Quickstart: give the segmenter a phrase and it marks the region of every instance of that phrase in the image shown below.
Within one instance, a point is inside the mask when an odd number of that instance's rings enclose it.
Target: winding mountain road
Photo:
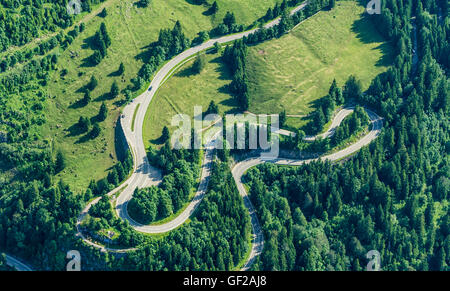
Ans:
[[[143,188],[158,184],[162,181],[162,176],[160,171],[150,165],[147,157],[147,153],[144,145],[142,132],[145,115],[152,100],[155,94],[162,84],[179,65],[184,63],[188,59],[198,53],[214,46],[215,42],[222,43],[228,43],[252,34],[259,28],[210,40],[197,46],[190,48],[176,56],[164,65],[157,73],[154,77],[147,91],[138,97],[130,104],[125,107],[120,121],[123,129],[130,149],[132,149],[134,159],[134,163],[137,167],[130,178],[126,183],[128,185],[120,194],[116,202],[116,211],[118,216],[123,219],[128,220],[133,227],[140,232],[149,233],[162,233],[167,232],[176,228],[183,224],[195,210],[202,199],[206,191],[210,173],[211,162],[213,157],[212,151],[208,150],[212,145],[206,147],[205,155],[202,167],[201,181],[197,192],[192,201],[181,214],[171,221],[160,225],[143,225],[130,218],[127,210],[127,206],[136,188]],[[306,2],[291,10],[291,15],[305,8]],[[265,28],[269,28],[278,24],[281,19],[277,19],[265,25]],[[135,113],[135,119],[134,123],[136,131],[132,131],[133,116]]]
[[[131,176],[121,185],[107,194],[109,197],[118,194],[115,210],[118,216],[123,219],[128,221],[135,230],[146,233],[162,233],[170,231],[180,226],[191,216],[202,200],[206,193],[213,160],[216,137],[207,142],[201,168],[201,176],[198,189],[193,199],[182,213],[169,222],[159,225],[143,225],[130,218],[127,209],[128,202],[132,199],[135,189],[158,185],[162,180],[162,174],[160,170],[150,165],[144,144],[142,131],[145,115],[155,94],[160,87],[171,75],[176,68],[198,53],[214,46],[215,42],[226,43],[248,36],[258,30],[258,28],[248,31],[213,39],[184,51],[166,63],[155,75],[148,89],[125,107],[119,120],[132,155],[134,164]],[[233,167],[232,172],[240,194],[243,198],[244,203],[250,214],[253,234],[253,239],[251,253],[242,270],[248,270],[256,258],[263,250],[264,240],[261,227],[255,210],[242,183],[242,177],[247,170],[254,166],[268,162],[275,164],[297,166],[316,160],[326,160],[335,161],[354,153],[374,140],[380,133],[382,126],[382,119],[374,113],[366,109],[372,122],[372,127],[368,134],[352,145],[340,151],[320,158],[304,160],[250,158],[238,163]],[[100,201],[100,196],[89,203],[83,210],[77,222],[77,236],[81,237],[86,243],[103,251],[122,253],[135,250],[137,248],[119,249],[108,248],[87,239],[83,234],[80,226],[83,219],[87,214],[91,206]],[[331,136],[336,128],[348,114],[352,112],[354,108],[344,108],[335,116],[329,130],[319,136],[326,138]],[[33,269],[25,264],[12,257],[7,255],[7,264],[13,266],[18,270],[28,271]],[[291,10],[291,15],[305,8],[308,2],[304,3]],[[275,26],[280,22],[279,18],[263,26],[267,28]],[[284,130],[279,130],[278,134],[293,134]],[[318,138],[309,136],[304,139],[310,141]]]
[[[127,220],[135,230],[145,233],[154,234],[168,232],[180,226],[191,216],[202,200],[207,190],[214,153],[215,138],[211,139],[205,146],[205,153],[201,168],[201,176],[198,189],[193,199],[179,216],[166,223],[158,225],[143,225],[133,220],[128,214],[127,206],[137,188],[144,188],[157,185],[162,181],[162,174],[160,170],[150,165],[144,144],[142,131],[145,115],[155,94],[160,87],[170,76],[176,68],[198,53],[214,46],[215,42],[226,43],[248,36],[259,29],[254,29],[249,31],[213,39],[184,51],[166,63],[155,75],[148,89],[125,107],[119,120],[134,161],[133,173],[123,184],[106,195],[112,196],[120,192],[117,197],[115,211],[120,218]],[[264,162],[272,162],[278,164],[300,165],[311,160],[290,160],[276,159],[272,160],[250,159],[237,164],[233,170],[233,175],[251,217],[253,232],[255,236],[252,246],[251,254],[243,269],[248,269],[256,257],[262,250],[264,242],[261,229],[254,209],[241,182],[241,177],[247,169]],[[366,136],[356,143],[337,153],[321,158],[325,159],[336,160],[352,153],[369,143],[378,135],[379,130],[378,117],[373,114],[373,129]],[[92,205],[98,202],[101,198],[96,198],[85,207],[77,222],[78,235],[87,243],[104,251],[115,252],[124,252],[135,250],[135,248],[123,249],[114,249],[108,248],[87,239],[82,233],[80,225]],[[350,113],[352,109],[346,109],[343,113],[339,112],[336,116],[332,126],[337,125]],[[307,7],[307,1],[292,10],[291,15]],[[277,19],[265,25],[266,29],[278,24],[281,19]],[[322,137],[329,137],[332,133],[333,128]]]
[[[251,252],[247,262],[243,268],[243,270],[248,270],[251,266],[256,258],[263,251],[264,240],[262,230],[257,217],[257,214],[250,200],[246,190],[242,182],[242,177],[248,169],[263,163],[272,163],[280,165],[299,166],[313,161],[322,160],[336,161],[346,157],[356,152],[377,138],[381,131],[382,127],[382,118],[373,112],[367,109],[365,109],[369,116],[371,124],[371,130],[363,137],[355,143],[340,151],[319,158],[311,159],[302,159],[304,160],[277,158],[270,159],[258,158],[250,158],[240,162],[235,165],[231,171],[240,194],[243,198],[246,206],[249,211],[251,218],[253,233],[253,240]],[[353,112],[353,107],[349,107],[341,110],[336,114],[330,127],[325,133],[314,137],[305,138],[305,140],[313,140],[319,136],[327,138],[333,135],[335,130],[344,119],[347,116]]]

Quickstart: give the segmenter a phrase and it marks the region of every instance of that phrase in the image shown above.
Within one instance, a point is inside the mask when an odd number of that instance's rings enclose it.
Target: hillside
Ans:
[[[257,45],[250,49],[248,65],[249,77],[250,111],[256,113],[278,113],[285,109],[288,114],[304,115],[310,113],[313,109],[313,101],[325,96],[334,78],[342,86],[351,73],[361,80],[365,90],[374,77],[385,71],[392,62],[392,48],[378,32],[369,19],[362,16],[365,8],[353,1],[338,1],[334,10],[329,11],[325,10],[306,20],[289,33],[278,39]]]

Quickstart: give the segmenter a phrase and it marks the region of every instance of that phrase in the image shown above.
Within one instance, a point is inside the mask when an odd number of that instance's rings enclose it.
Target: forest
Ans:
[[[398,54],[393,68],[375,79],[367,92],[362,92],[357,80],[353,77],[349,78],[343,89],[337,87],[335,82],[331,85],[329,95],[324,98],[315,116],[321,115],[318,124],[323,126],[330,118],[336,106],[344,104],[350,100],[375,109],[384,116],[386,129],[378,140],[360,151],[356,156],[338,164],[318,162],[296,168],[281,167],[268,164],[249,171],[245,178],[250,188],[251,198],[257,209],[266,239],[264,251],[252,269],[259,270],[363,270],[367,260],[365,254],[370,250],[378,250],[382,256],[382,268],[389,270],[447,270],[449,265],[449,220],[447,199],[449,190],[448,171],[449,132],[448,123],[448,85],[446,79],[448,68],[435,60],[432,54],[441,57],[445,53],[428,49],[424,50],[417,63],[413,64],[411,32],[408,24],[410,20],[403,19],[404,29],[385,37],[396,40]],[[355,130],[367,124],[367,117],[358,105],[354,113],[346,118],[329,143],[336,145]],[[224,58],[231,69],[239,66],[245,51],[240,41],[227,49]],[[420,5],[400,7],[412,14],[430,15]],[[422,20],[419,15],[417,22],[427,26],[429,32],[439,31],[437,22]],[[445,51],[449,47],[441,44],[431,45],[429,39],[422,44],[418,40],[418,46],[440,47]],[[384,8],[389,16],[391,9],[398,9],[395,1]],[[219,156],[227,156],[226,151],[219,151]],[[383,23],[377,16],[373,21]],[[399,24],[402,17],[397,10]],[[238,57],[225,57],[233,54]]]
[[[68,1],[64,0],[51,1],[47,0],[30,1],[26,0],[0,0],[0,52],[6,51],[10,46],[22,46],[43,35],[60,31],[69,27],[74,23],[74,16],[68,14],[66,6]],[[90,12],[92,6],[102,2],[105,0],[87,0],[82,2],[82,11]],[[43,46],[47,45],[47,41],[41,44]]]
[[[162,238],[145,238],[145,243],[136,251],[128,252],[127,256],[118,256],[103,254],[78,242],[79,246],[83,249],[83,255],[87,269],[99,270],[143,270],[147,271],[166,270],[235,270],[241,265],[250,249],[249,241],[251,230],[250,218],[236,187],[228,165],[219,161],[214,163],[207,193],[204,199],[189,222],[178,229],[172,231]],[[137,238],[133,243],[141,242],[139,237],[134,234],[128,234],[130,239]],[[111,207],[102,203],[100,207],[107,209]],[[109,211],[106,210],[102,216]]]
[[[140,89],[144,82],[150,81],[153,74],[163,62],[169,59],[183,51],[189,47],[190,43],[189,39],[184,34],[181,27],[181,23],[177,21],[172,29],[161,29],[159,35],[158,40],[150,45],[145,57],[145,63],[140,70],[135,81],[135,90]]]
[[[301,129],[297,129],[294,136],[283,137],[281,141],[281,148],[300,153],[308,153],[312,154],[319,153],[327,153],[333,150],[335,150],[349,142],[353,138],[365,133],[371,125],[369,123],[369,118],[363,107],[357,105],[352,113],[346,117],[344,119],[338,127],[334,129],[331,136],[324,138],[320,136],[312,141],[305,141],[305,132]]]

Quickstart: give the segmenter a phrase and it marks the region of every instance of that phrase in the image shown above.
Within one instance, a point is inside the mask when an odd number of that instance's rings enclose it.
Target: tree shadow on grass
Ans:
[[[299,117],[304,123],[304,124],[300,129],[304,131],[306,135],[314,135],[318,133],[316,131],[315,133],[313,121],[315,112],[320,109],[323,103],[323,102],[327,95],[325,95],[325,96],[309,102],[308,105],[312,108],[314,108],[310,114],[300,117]]]
[[[319,98],[311,101],[307,103],[309,104],[307,105],[311,105],[309,106],[312,107],[316,109],[316,110],[320,108],[322,105],[326,96],[323,96]]]
[[[114,141],[114,145],[117,159],[121,162],[125,161],[127,157],[129,151],[129,147],[124,134],[123,131],[120,120],[120,116],[116,121],[114,128],[115,134]]]
[[[204,1],[204,3],[199,4],[192,0],[184,0],[188,3],[192,5],[199,6],[203,6],[206,10],[202,12],[202,15],[207,16],[215,16],[213,11],[212,8],[212,0],[211,3],[206,2],[208,1]]]
[[[101,120],[98,114],[90,118],[90,122],[93,126],[95,123],[99,123],[103,121],[104,120]]]
[[[121,74],[120,70],[115,70],[117,71],[111,72],[112,73],[108,74],[108,77],[117,77],[121,75]]]
[[[393,59],[393,48],[383,37],[376,29],[374,25],[368,18],[363,16],[353,22],[351,30],[355,33],[357,38],[363,43],[367,44],[376,43],[381,43],[376,47],[372,50],[380,50],[382,53],[382,57],[377,61],[376,66],[388,66],[392,65]]]
[[[231,95],[234,94],[231,91],[231,84],[226,84],[222,86],[217,89],[219,93]]]
[[[159,146],[159,145],[163,145],[164,143],[163,137],[161,133],[161,136],[155,139],[151,139],[150,141],[151,143]]]
[[[185,68],[179,71],[174,75],[177,77],[190,77],[196,75],[198,75],[197,74],[193,68],[192,64],[191,66]]]
[[[81,46],[82,49],[90,49],[94,50],[95,48],[94,42],[95,40],[95,35],[91,35],[93,36],[88,37],[83,40],[83,44]]]
[[[230,93],[229,89],[227,89],[228,85],[226,85],[219,88],[219,91],[222,93],[230,95],[230,98],[223,100],[218,104],[229,107],[231,107],[231,108],[223,113],[227,114],[233,114],[240,113],[242,112],[239,107],[239,105],[236,100],[234,96]]]
[[[144,46],[139,49],[143,50],[134,57],[134,58],[145,63],[147,63],[149,59],[152,55],[152,51],[155,47],[157,43],[158,42],[153,42],[146,46]]]
[[[210,63],[214,63],[219,65],[215,72],[220,72],[219,80],[230,80],[230,82],[232,78],[231,73],[226,65],[222,60],[221,56],[217,56],[217,57],[211,60]]]
[[[200,4],[196,2],[193,0],[185,0],[187,3],[192,5],[199,6],[203,5],[204,4]]]
[[[107,93],[103,93],[103,94],[94,99],[94,101],[99,102],[101,102],[106,101],[111,99],[111,97],[108,91]]]
[[[236,103],[234,99],[230,99],[232,100],[229,102],[234,102],[236,105],[230,109],[224,112],[224,114],[237,114],[242,113],[242,109],[239,108]]]
[[[209,9],[208,9],[203,12],[202,11],[202,15],[207,16],[212,16],[213,19],[212,19],[214,22],[215,15],[212,10],[211,8]]]
[[[77,100],[73,103],[71,105],[70,104],[68,108],[73,109],[78,109],[86,106],[87,104],[86,105],[83,99],[79,99]]]
[[[94,52],[93,54],[83,59],[81,64],[80,67],[95,67],[97,65],[94,61]]]
[[[85,93],[88,89],[88,85],[83,85],[85,86],[82,86],[75,91],[75,93]]]
[[[232,108],[228,110],[224,114],[233,114],[240,113],[241,111],[232,91],[231,90],[231,84],[232,78],[231,73],[226,64],[222,61],[222,57],[220,55],[210,61],[211,63],[215,63],[219,65],[216,70],[220,75],[218,79],[221,80],[227,80],[231,82],[222,86],[218,88],[218,92],[227,95],[232,96],[228,99],[221,101],[219,104],[230,107]]]
[[[80,137],[75,143],[75,144],[79,144],[87,142],[93,139],[90,134],[90,132],[87,132],[84,136]]]

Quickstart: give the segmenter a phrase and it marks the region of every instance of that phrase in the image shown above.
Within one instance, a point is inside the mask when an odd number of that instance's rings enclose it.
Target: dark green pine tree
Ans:
[[[86,132],[88,131],[90,126],[91,126],[89,118],[86,118],[81,116],[79,119],[78,124],[78,126],[82,132]]]
[[[162,131],[161,139],[163,143],[169,140],[170,137],[170,133],[168,128],[166,127],[168,126],[164,126],[163,130]]]
[[[360,98],[362,94],[362,85],[360,80],[356,79],[356,77],[352,75],[348,78],[348,79],[346,83],[345,82],[344,90],[343,94],[346,101],[353,100],[358,101]]]
[[[216,104],[213,99],[210,103],[206,112],[206,114],[217,114],[219,113],[219,109],[217,104]]]
[[[223,22],[230,30],[232,27],[236,22],[235,16],[234,13],[228,11],[225,16],[223,20]]]
[[[336,79],[333,79],[333,81],[330,87],[329,91],[329,95],[333,100],[336,104],[338,100],[337,101],[338,88],[337,84]]]
[[[192,67],[193,72],[197,74],[201,73],[201,72],[204,68],[206,63],[205,58],[205,56],[201,54],[198,54],[196,58]]]
[[[113,168],[108,174],[107,178],[109,183],[114,185],[118,185],[119,181],[119,178],[116,168]]]
[[[214,1],[210,9],[211,14],[216,14],[218,12],[219,8],[218,3],[217,5],[217,1]]]
[[[99,136],[101,132],[101,129],[98,123],[95,123],[90,133],[90,137],[93,138],[95,138]]]
[[[333,9],[336,5],[336,0],[330,0],[329,5],[329,9]]]
[[[104,9],[99,13],[99,16],[103,18],[107,16],[107,12],[106,8],[102,8]]]
[[[279,126],[281,127],[285,125],[287,117],[286,110],[284,109],[279,115]]]
[[[125,68],[123,62],[119,65],[119,68],[117,72],[120,77],[121,74],[122,76],[125,71]]]
[[[91,91],[95,89],[97,87],[98,83],[98,82],[95,76],[92,76],[89,83],[88,84],[87,88]]]
[[[249,106],[249,95],[247,91],[245,91],[241,94],[240,95],[240,106],[243,111],[248,110]]]
[[[86,105],[90,103],[91,99],[90,91],[88,90],[86,90],[82,100],[82,102],[85,106]]]
[[[98,46],[98,50],[100,53],[102,57],[102,58],[106,57],[107,53],[107,47],[105,42],[103,38],[104,37],[100,37],[99,39]]]
[[[313,127],[317,133],[321,131],[326,122],[324,113],[323,112],[321,108],[319,108],[314,115],[313,120]]]
[[[99,52],[101,51],[95,50],[92,56],[92,62],[94,65],[98,65],[101,61],[103,58],[102,54]]]
[[[115,80],[112,84],[110,92],[110,94],[109,94],[111,99],[116,98],[119,94],[119,89],[118,85],[116,81]]]
[[[111,44],[111,39],[107,31],[106,25],[103,21],[100,26],[100,32],[104,41],[106,48],[108,48]]]

